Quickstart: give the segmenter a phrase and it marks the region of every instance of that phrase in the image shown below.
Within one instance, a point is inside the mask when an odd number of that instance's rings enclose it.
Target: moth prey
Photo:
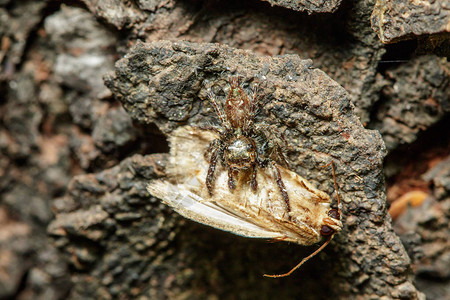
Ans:
[[[214,190],[213,194],[209,193],[205,180],[208,171],[209,163],[205,158],[205,154],[211,141],[218,138],[217,133],[187,126],[176,129],[169,138],[171,148],[169,164],[166,171],[168,179],[151,181],[148,186],[149,193],[158,198],[186,218],[223,230],[246,237],[274,239],[282,241],[289,241],[304,245],[311,245],[319,242],[323,236],[328,236],[327,241],[315,252],[304,260],[288,273],[280,275],[265,275],[271,277],[280,277],[288,275],[308,259],[320,251],[331,239],[334,234],[342,229],[342,224],[340,220],[340,211],[330,208],[331,200],[327,194],[315,188],[307,181],[295,173],[280,166],[278,168],[290,200],[290,207],[288,211],[282,194],[276,183],[275,168],[259,169],[256,175],[258,187],[255,191],[250,184],[252,174],[248,172],[239,172],[235,179],[236,185],[232,191],[229,187],[227,170],[219,165],[217,166]]]

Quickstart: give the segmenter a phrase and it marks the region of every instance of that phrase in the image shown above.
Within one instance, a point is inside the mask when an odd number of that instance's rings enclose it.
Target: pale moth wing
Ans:
[[[149,184],[147,189],[152,195],[161,199],[167,205],[171,207],[178,213],[184,217],[191,220],[222,230],[246,237],[274,239],[283,239],[284,235],[278,232],[271,231],[251,222],[239,215],[237,215],[213,202],[209,202],[181,186],[160,180],[155,180]]]
[[[272,168],[259,169],[257,174],[258,188],[255,192],[249,187],[249,178],[245,172],[241,172],[236,179],[236,187],[235,191],[230,191],[227,182],[228,178],[226,170],[218,164],[215,178],[213,195],[209,195],[205,182],[207,171],[209,164],[205,156],[209,143],[217,137],[216,133],[189,126],[185,126],[175,130],[168,139],[171,147],[169,163],[166,170],[167,179],[161,180],[155,180],[149,183],[148,190],[153,196],[157,197],[184,217],[216,228],[246,237],[275,239],[295,242],[302,245],[310,245],[318,242],[322,239],[321,230],[322,226],[326,225],[336,231],[340,231],[342,227],[340,220],[329,216],[331,200],[327,194],[317,189],[297,174],[279,166],[280,172],[289,195],[291,208],[289,212],[276,184]]]

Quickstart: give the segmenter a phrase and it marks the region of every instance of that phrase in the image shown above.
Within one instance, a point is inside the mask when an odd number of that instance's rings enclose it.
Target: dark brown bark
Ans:
[[[448,201],[450,193],[448,169],[449,137],[449,69],[446,31],[429,20],[430,14],[408,19],[403,32],[397,32],[394,20],[405,21],[403,15],[384,15],[383,32],[393,35],[389,42],[419,36],[419,40],[384,46],[369,22],[381,17],[380,4],[374,9],[374,1],[119,1],[71,1],[62,5],[57,1],[0,1],[0,299],[15,297],[25,299],[133,298],[141,296],[153,299],[175,298],[314,299],[334,298],[379,299],[418,299],[425,293],[431,298],[448,298],[443,287],[449,283]],[[263,279],[262,273],[286,271],[314,249],[280,242],[270,243],[239,237],[184,220],[145,191],[148,180],[163,177],[168,153],[165,137],[178,126],[217,123],[216,115],[207,102],[207,88],[212,87],[219,100],[230,74],[240,74],[248,84],[256,78],[261,82],[261,109],[256,118],[285,132],[291,148],[286,154],[292,169],[328,193],[333,193],[332,172],[318,167],[333,159],[337,166],[337,178],[343,198],[343,230],[324,251],[287,279]],[[387,211],[384,173],[387,177],[389,202],[417,187],[429,195],[422,205],[408,210],[392,223]],[[383,159],[386,153],[383,139],[389,152],[383,169]]]

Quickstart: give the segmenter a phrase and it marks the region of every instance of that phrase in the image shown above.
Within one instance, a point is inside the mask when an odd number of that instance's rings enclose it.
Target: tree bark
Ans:
[[[405,11],[394,11],[381,2],[369,1],[119,1],[0,1],[0,298],[44,299],[115,298],[185,299],[190,298],[303,299],[416,299],[449,297],[444,287],[449,282],[449,176],[448,172],[449,134],[449,46],[448,29],[428,20],[432,14],[418,12],[423,6],[414,7],[414,18],[405,19]],[[229,75],[240,75],[247,91],[250,83],[259,82],[261,109],[255,120],[283,131],[291,147],[285,152],[293,170],[332,196],[334,189],[331,171],[319,167],[333,160],[337,168],[337,180],[343,200],[343,230],[324,251],[287,279],[264,279],[261,274],[287,271],[317,247],[305,247],[281,242],[273,243],[236,236],[183,219],[145,191],[149,180],[163,178],[170,153],[166,139],[177,126],[217,123],[217,117],[207,101],[206,93],[209,88],[223,101]],[[429,196],[414,208],[403,207],[403,213],[392,222],[388,212],[389,203],[417,188]],[[449,21],[442,4],[438,1],[432,5],[441,5],[439,20]]]

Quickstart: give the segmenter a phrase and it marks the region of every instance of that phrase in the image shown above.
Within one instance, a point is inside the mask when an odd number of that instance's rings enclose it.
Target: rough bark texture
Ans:
[[[377,100],[380,89],[384,86],[385,82],[381,76],[376,77],[376,70],[384,51],[382,44],[370,26],[370,18],[373,1],[361,1],[350,4],[338,11],[336,15],[326,14],[307,16],[285,10],[259,5],[242,3],[217,1],[205,1],[201,7],[196,7],[185,2],[163,1],[151,12],[144,9],[138,13],[145,15],[137,17],[136,7],[118,8],[108,1],[96,2],[85,1],[94,14],[120,29],[126,27],[133,32],[133,37],[138,37],[144,41],[169,40],[187,40],[193,42],[223,43],[238,48],[252,50],[258,53],[270,55],[289,54],[297,54],[301,57],[313,59],[315,66],[327,72],[350,92],[351,99],[355,104],[357,113],[364,124],[370,121],[370,110]],[[135,44],[133,38],[130,43]]]
[[[271,5],[275,5],[283,7],[297,11],[306,11],[309,13],[314,13],[333,12],[340,6],[341,0],[320,1],[300,0],[263,0],[268,1]]]
[[[88,1],[20,1],[0,0],[0,299],[131,298],[141,294],[153,299],[174,298],[320,299],[327,298],[420,298],[417,287],[432,299],[449,297],[448,196],[448,167],[449,140],[448,89],[449,63],[443,57],[450,55],[442,35],[421,36],[419,49],[414,41],[384,46],[370,26],[374,1],[343,1],[333,13],[315,14],[278,7],[260,0],[248,1]],[[168,147],[163,136],[174,128],[187,123],[197,124],[217,121],[205,97],[205,89],[210,86],[220,96],[232,71],[239,72],[249,83],[258,74],[262,89],[264,108],[257,118],[286,130],[293,148],[287,152],[295,170],[328,192],[332,191],[331,172],[317,166],[333,157],[338,164],[338,179],[345,201],[345,229],[326,250],[291,277],[280,281],[260,277],[263,272],[287,270],[313,249],[284,243],[270,243],[241,238],[184,220],[144,192],[146,181],[163,176]],[[378,133],[363,129],[357,117],[369,128],[379,130],[389,149],[385,169],[391,202],[404,192],[418,188],[430,194],[423,205],[407,211],[392,223],[386,213],[381,162],[384,152]],[[131,55],[117,63],[117,77],[106,77],[112,92],[103,84],[103,76],[114,71],[114,63],[132,49]],[[413,19],[411,23],[428,35],[436,24]],[[384,32],[396,32],[395,28],[385,25]],[[148,43],[163,40],[172,41],[138,45],[138,40]],[[126,111],[116,97],[124,100]],[[295,56],[271,57],[288,53]]]
[[[266,112],[257,116],[264,122],[282,129],[292,148],[288,155],[291,165],[298,173],[303,174],[314,182],[321,182],[321,188],[326,189],[325,178],[319,167],[332,159],[336,163],[344,201],[344,222],[348,227],[336,240],[335,249],[339,254],[328,261],[328,274],[315,280],[329,285],[329,290],[336,294],[349,296],[372,297],[387,295],[396,298],[401,292],[403,297],[416,298],[417,294],[409,278],[409,260],[402,246],[390,227],[390,219],[386,218],[385,199],[381,169],[384,147],[380,137],[374,132],[363,129],[353,112],[353,108],[345,91],[321,71],[314,68],[309,60],[299,60],[297,56],[265,57],[215,44],[195,44],[179,42],[157,42],[150,44],[139,44],[128,53],[125,59],[118,61],[115,76],[106,78],[106,83],[134,119],[143,123],[156,123],[163,133],[168,134],[175,127],[186,123],[198,125],[214,121],[215,115],[210,106],[205,104],[207,89],[214,89],[216,95],[221,93],[226,86],[226,79],[233,74],[240,74],[244,83],[260,78],[260,102]],[[231,286],[221,286],[226,290],[235,284],[230,280],[239,274],[217,274],[223,282],[229,282]],[[239,253],[235,253],[231,263],[242,264]],[[313,298],[320,292],[315,289],[309,297]],[[362,284],[366,285],[363,291],[354,287]],[[293,279],[291,283],[298,288],[301,284]],[[286,260],[281,253],[275,257],[281,257],[280,264]],[[360,245],[360,241],[373,241],[365,245]],[[209,291],[208,285],[201,288]],[[309,285],[303,281],[304,289]]]
[[[0,10],[0,22],[1,42],[0,62],[2,62],[1,70],[2,80],[8,79],[14,74],[16,66],[21,62],[21,58],[24,53],[27,41],[27,39],[31,32],[40,21],[43,8],[46,6],[47,1],[42,1],[36,2],[30,1],[26,1],[22,5],[12,6],[8,9],[1,7]],[[2,1],[1,5],[6,6],[9,1]]]
[[[416,274],[418,274],[417,283],[418,287],[425,292],[430,299],[443,299],[448,298],[449,292],[448,278],[450,277],[450,241],[448,237],[450,230],[450,159],[448,158],[439,163],[422,176],[424,181],[431,182],[432,188],[429,195],[421,208],[415,208],[410,210],[398,219],[395,225],[396,232],[398,233],[404,244],[412,261]]]
[[[421,35],[442,34],[446,33],[446,37],[441,37],[447,40],[446,43],[448,44],[450,29],[450,6],[449,2],[445,0],[429,1],[421,1],[399,0],[391,1],[381,0],[377,0],[371,17],[372,27],[383,43],[391,43]]]
[[[386,99],[373,112],[373,117],[371,127],[380,131],[386,144],[387,149],[391,150],[395,149],[401,145],[410,144],[416,140],[419,132],[442,120],[450,111],[449,94],[450,96],[450,74],[449,65],[446,59],[428,55],[419,57],[411,60],[407,63],[392,69],[386,72],[386,79],[392,82],[382,89],[382,96]]]

